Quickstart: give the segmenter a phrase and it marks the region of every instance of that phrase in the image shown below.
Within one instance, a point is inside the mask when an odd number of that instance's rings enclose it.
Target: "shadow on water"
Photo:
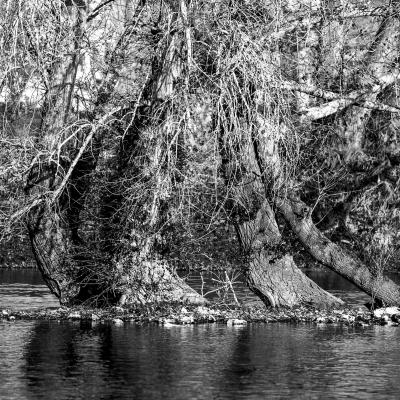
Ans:
[[[31,330],[27,342],[21,344],[22,358],[20,370],[14,372],[15,385],[21,388],[16,399],[193,399],[328,398],[397,399],[400,368],[400,329],[388,327],[371,327],[365,330],[347,327],[280,324],[256,324],[245,327],[227,327],[223,325],[184,326],[167,328],[154,325],[138,326],[133,324],[120,327],[105,325],[90,326],[83,324],[42,322],[31,323]],[[2,378],[8,371],[0,371]]]

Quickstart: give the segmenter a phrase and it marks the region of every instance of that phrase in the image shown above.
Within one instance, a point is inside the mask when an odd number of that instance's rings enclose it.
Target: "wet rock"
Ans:
[[[387,307],[385,308],[381,308],[374,310],[373,314],[375,318],[380,318],[384,315],[387,315],[391,317],[393,315],[400,315],[400,309],[397,307]]]
[[[160,323],[165,325],[166,324],[176,324],[176,319],[174,318],[160,318],[159,320],[159,324]]]
[[[355,317],[353,315],[347,314],[341,314],[339,318],[341,322],[353,323],[355,321]]]
[[[7,310],[2,310],[2,317],[4,318],[8,317],[9,314]]]
[[[72,319],[74,320],[81,319],[81,313],[78,311],[72,311],[72,312],[68,314],[67,319]]]
[[[209,314],[210,311],[208,307],[203,306],[199,306],[193,311],[196,313],[200,315],[200,316],[204,316]]]
[[[15,316],[11,315],[8,317],[9,322],[10,321],[14,321],[15,320]]]
[[[190,316],[180,316],[179,319],[178,323],[179,322],[181,324],[192,324],[194,323],[194,319],[193,315],[188,315]]]
[[[113,320],[112,318],[112,323],[117,326],[121,326],[124,325],[124,321],[122,319],[118,318],[114,318]]]
[[[227,321],[227,325],[229,326],[238,325],[247,325],[247,321],[242,319],[228,319]]]

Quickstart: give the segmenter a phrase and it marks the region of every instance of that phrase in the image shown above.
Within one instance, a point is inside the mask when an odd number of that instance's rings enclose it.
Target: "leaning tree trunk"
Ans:
[[[277,207],[304,246],[310,253],[313,257],[354,284],[363,291],[370,295],[377,304],[382,305],[400,305],[400,287],[391,280],[383,276],[375,276],[359,259],[348,252],[331,241],[319,231],[312,221],[311,216],[311,210],[297,197],[295,198],[277,198],[276,203]]]
[[[250,290],[258,296],[266,305],[274,307],[292,307],[300,305],[305,305],[317,307],[329,307],[342,305],[342,301],[321,288],[304,274],[296,265],[291,255],[287,253],[282,245],[282,238],[272,208],[264,196],[265,181],[254,176],[261,177],[259,164],[256,160],[257,144],[253,138],[234,136],[239,134],[233,130],[229,113],[233,111],[224,107],[215,116],[215,125],[219,138],[221,161],[221,168],[229,195],[226,208],[235,229],[244,255],[243,259],[242,270]]]
[[[342,305],[342,301],[321,288],[301,271],[294,262],[293,257],[284,251],[279,250],[280,235],[272,210],[266,201],[259,210],[255,219],[241,224],[237,226],[242,246],[252,246],[247,256],[246,279],[249,287],[264,303],[273,307],[293,307],[299,305],[306,305],[320,308],[337,306]]]
[[[279,195],[270,196],[271,190],[265,180],[264,185],[265,198],[270,198],[276,208],[288,223],[300,241],[315,259],[322,263],[341,275],[371,296],[378,304],[400,305],[400,287],[389,279],[382,276],[374,276],[362,262],[324,236],[313,223],[311,217],[312,210],[297,197],[289,198],[281,188]],[[282,164],[275,162],[271,165],[267,156],[270,152],[267,147],[269,142],[266,138],[268,133],[260,123],[255,141],[255,156],[261,172],[261,176],[271,177],[275,182],[280,175],[281,182],[284,174],[276,169]],[[290,179],[286,179],[286,193],[292,184]],[[277,148],[273,153],[279,157]],[[263,117],[259,115],[258,122],[262,121]]]

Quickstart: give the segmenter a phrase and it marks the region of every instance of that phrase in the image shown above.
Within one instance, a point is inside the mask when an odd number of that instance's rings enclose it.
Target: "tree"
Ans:
[[[400,288],[359,257],[356,251],[357,241],[351,237],[353,215],[359,212],[354,202],[373,189],[377,205],[390,213],[387,197],[382,200],[381,179],[385,179],[393,200],[397,181],[399,158],[393,148],[379,149],[381,142],[371,121],[396,121],[400,109],[393,93],[398,80],[399,11],[397,3],[383,1],[379,9],[369,9],[368,3],[308,1],[289,2],[261,1],[107,1],[96,3],[51,1],[43,9],[41,0],[29,4],[20,2],[22,13],[10,13],[7,21],[20,24],[23,33],[15,45],[19,57],[12,53],[9,36],[3,38],[2,55],[20,64],[23,73],[6,70],[3,80],[14,104],[21,96],[13,83],[21,79],[27,84],[35,78],[43,93],[39,133],[33,132],[38,150],[30,166],[26,188],[27,204],[12,216],[13,222],[25,216],[38,265],[50,289],[65,303],[90,301],[127,304],[160,301],[205,301],[175,274],[170,251],[180,245],[181,256],[186,250],[184,236],[198,236],[198,220],[218,230],[218,221],[225,220],[234,226],[242,253],[240,267],[250,287],[267,305],[291,307],[300,304],[337,306],[341,301],[318,287],[297,266],[293,256],[297,240],[317,260],[356,284],[380,303],[400,304]],[[376,226],[373,218],[358,225],[373,231]],[[386,137],[396,142],[393,130],[387,129]],[[336,228],[327,227],[327,220],[334,220]],[[55,40],[43,42],[44,32]],[[28,11],[34,18],[23,19]]]

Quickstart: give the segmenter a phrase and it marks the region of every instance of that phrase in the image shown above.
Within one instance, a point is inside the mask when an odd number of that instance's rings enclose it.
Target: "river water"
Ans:
[[[283,399],[396,399],[400,398],[400,328],[374,326],[366,328],[326,325],[298,324],[250,324],[244,327],[228,327],[222,324],[167,327],[152,325],[125,324],[121,326],[75,322],[23,321],[1,321],[0,326],[0,399],[20,400],[31,399]],[[32,308],[58,305],[47,291],[35,271],[0,271],[0,309],[11,302],[12,308]],[[365,298],[352,287],[335,287],[327,288],[336,292],[353,292],[347,299],[361,306]]]

